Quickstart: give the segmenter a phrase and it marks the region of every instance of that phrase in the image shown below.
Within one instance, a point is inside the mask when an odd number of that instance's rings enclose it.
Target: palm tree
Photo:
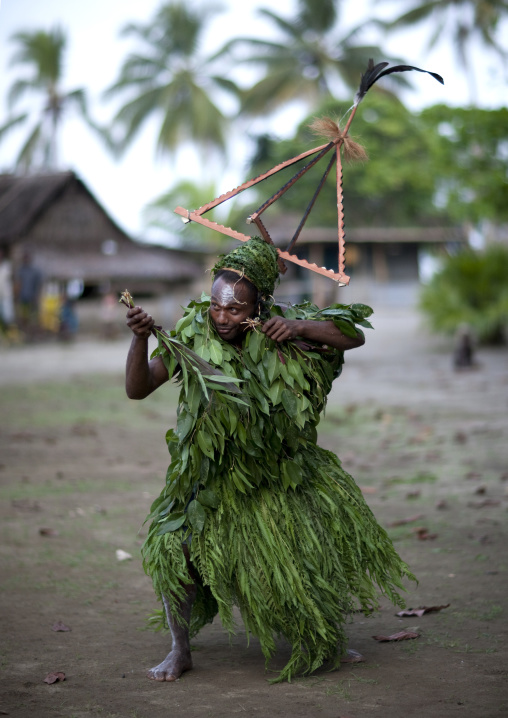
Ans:
[[[11,40],[17,43],[18,48],[11,58],[10,65],[28,66],[32,72],[28,76],[17,80],[11,85],[8,95],[8,104],[11,114],[17,106],[21,98],[26,94],[39,95],[42,99],[42,107],[35,117],[31,111],[24,111],[10,117],[0,129],[0,142],[15,127],[29,124],[29,133],[18,154],[15,164],[17,169],[24,171],[34,167],[48,171],[56,169],[58,165],[58,135],[64,114],[69,109],[74,106],[89,125],[98,130],[88,115],[85,91],[81,88],[66,92],[61,87],[64,54],[66,43],[66,36],[60,28],[55,28],[49,31],[20,32],[12,36]]]
[[[112,129],[116,132],[119,151],[123,151],[132,141],[144,123],[152,116],[157,116],[160,126],[156,148],[162,153],[171,153],[183,141],[192,140],[202,146],[224,150],[226,118],[211,98],[211,92],[223,90],[235,94],[237,90],[236,85],[219,75],[213,74],[213,59],[209,57],[202,58],[198,55],[199,41],[209,19],[218,12],[218,8],[212,5],[198,11],[190,7],[188,3],[179,1],[162,5],[151,22],[145,25],[131,24],[124,28],[123,34],[135,37],[141,44],[140,51],[129,55],[122,66],[118,80],[106,93],[107,97],[122,95],[127,99],[114,118]]]
[[[460,66],[464,71],[468,80],[471,103],[475,104],[477,93],[474,72],[471,60],[471,49],[474,42],[478,40],[487,49],[493,51],[505,62],[508,54],[498,41],[496,34],[501,20],[508,15],[508,0],[423,0],[425,1],[413,0],[413,7],[392,21],[384,24],[385,29],[394,30],[420,24],[426,21],[432,21],[433,30],[426,48],[431,49],[441,40],[452,37]]]
[[[299,11],[295,17],[287,19],[269,9],[260,9],[260,13],[276,27],[281,36],[279,41],[270,41],[254,38],[236,38],[225,45],[222,54],[228,53],[239,63],[260,66],[265,74],[258,82],[242,93],[242,112],[248,114],[270,113],[292,100],[302,99],[313,105],[335,94],[339,86],[357,89],[361,75],[365,70],[369,57],[380,58],[381,52],[377,46],[358,44],[357,38],[362,29],[361,25],[341,36],[337,29],[338,19],[337,0],[300,0]]]

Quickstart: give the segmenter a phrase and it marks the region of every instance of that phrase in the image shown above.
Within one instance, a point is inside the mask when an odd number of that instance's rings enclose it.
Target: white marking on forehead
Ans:
[[[213,292],[213,298],[222,306],[227,306],[233,304],[246,304],[247,302],[241,300],[238,296],[240,293],[240,287],[233,285],[228,282],[222,281],[219,280],[214,283]]]

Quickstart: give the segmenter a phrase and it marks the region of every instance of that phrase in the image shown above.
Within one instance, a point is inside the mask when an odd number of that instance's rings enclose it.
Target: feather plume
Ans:
[[[321,118],[315,118],[309,126],[312,132],[318,136],[338,144],[342,142],[344,157],[348,162],[357,161],[365,161],[369,158],[364,147],[350,137],[346,131],[342,131],[338,122],[329,117],[323,117]]]
[[[359,89],[355,97],[354,107],[356,107],[362,100],[368,90],[382,77],[396,72],[415,71],[429,74],[440,83],[444,85],[444,80],[439,74],[413,66],[407,65],[398,65],[385,70],[383,69],[388,66],[389,62],[381,62],[375,65],[372,59],[369,59],[366,72],[362,75]]]

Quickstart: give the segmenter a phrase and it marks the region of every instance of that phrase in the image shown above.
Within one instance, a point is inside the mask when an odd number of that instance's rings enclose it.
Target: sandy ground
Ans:
[[[451,342],[429,336],[414,313],[403,311],[378,315],[365,347],[349,354],[344,373],[334,387],[319,441],[340,455],[346,468],[355,476],[380,523],[388,528],[397,548],[419,578],[419,586],[408,586],[407,606],[450,606],[423,616],[400,618],[384,599],[375,617],[356,616],[349,627],[350,645],[365,654],[367,662],[271,687],[257,640],[247,645],[241,621],[231,642],[217,620],[194,640],[194,670],[174,684],[155,684],[145,679],[145,669],[159,662],[169,648],[168,636],[144,630],[147,616],[156,607],[149,579],[143,573],[138,552],[147,528],[141,525],[150,503],[160,490],[167,462],[163,433],[174,422],[176,391],[168,386],[142,403],[126,400],[121,379],[129,340],[110,342],[82,339],[73,344],[0,347],[0,404],[3,419],[0,434],[0,546],[1,576],[0,715],[41,718],[62,717],[158,718],[162,716],[223,718],[236,715],[341,718],[447,718],[454,715],[481,718],[508,716],[507,606],[508,350],[478,350],[476,370],[456,374],[451,367]],[[371,636],[389,635],[407,628],[419,634],[417,639],[391,643],[378,643]],[[67,680],[47,686],[43,679],[52,671],[64,671]],[[283,640],[270,668],[282,665],[288,650]],[[72,630],[59,633],[51,628],[61,620]],[[119,548],[133,557],[121,563],[115,556]]]

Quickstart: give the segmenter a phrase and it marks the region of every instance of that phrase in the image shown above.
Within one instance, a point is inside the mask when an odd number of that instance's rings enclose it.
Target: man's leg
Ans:
[[[189,626],[192,606],[196,597],[197,586],[193,583],[185,586],[186,596],[177,608],[178,614],[185,622],[185,626],[179,625],[171,612],[168,599],[163,595],[163,600],[172,638],[172,649],[163,662],[149,670],[147,674],[148,678],[159,681],[176,681],[184,671],[192,670],[192,663],[189,634]],[[183,548],[192,575],[187,545]]]

